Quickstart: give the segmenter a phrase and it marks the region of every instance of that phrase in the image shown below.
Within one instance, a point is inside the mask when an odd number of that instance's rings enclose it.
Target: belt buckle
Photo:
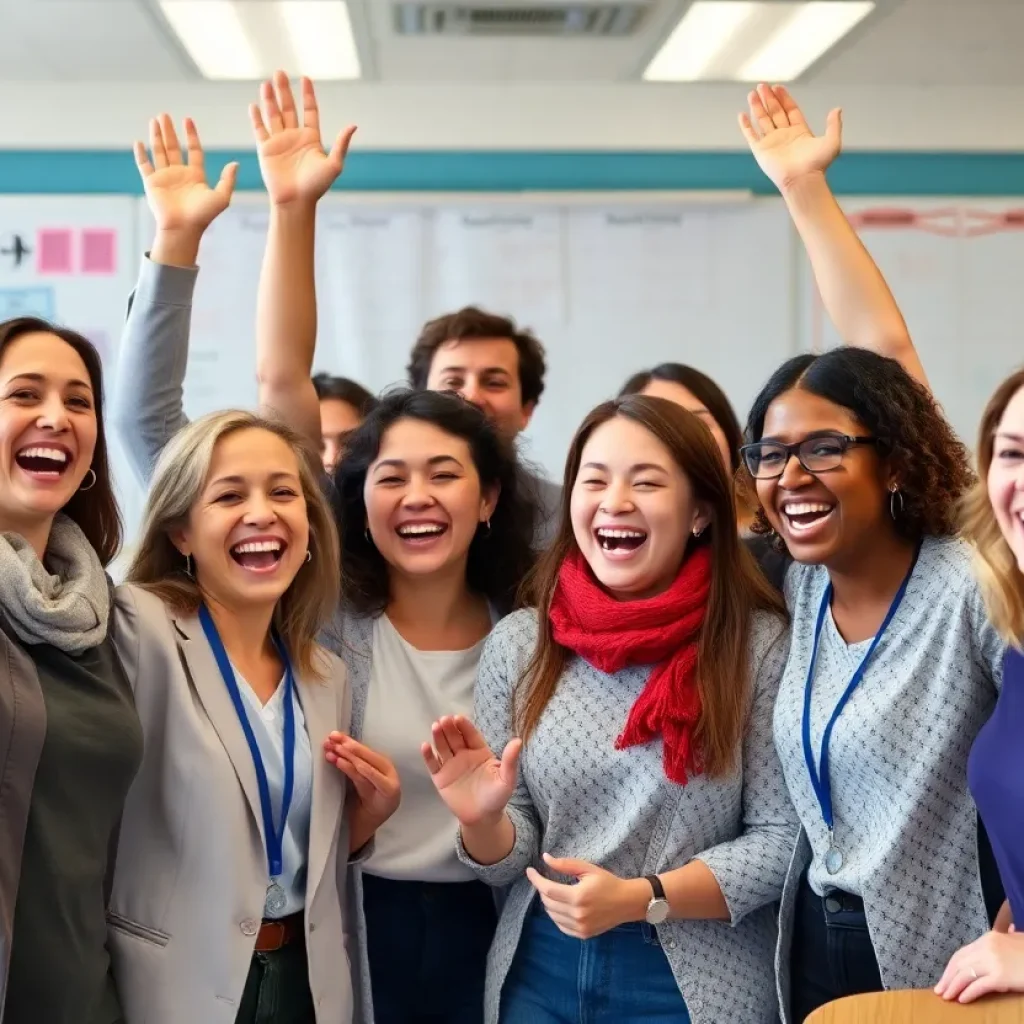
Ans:
[[[261,952],[274,952],[280,950],[285,943],[286,935],[286,927],[282,921],[263,921],[257,940],[256,951]],[[276,935],[276,942],[269,936]]]

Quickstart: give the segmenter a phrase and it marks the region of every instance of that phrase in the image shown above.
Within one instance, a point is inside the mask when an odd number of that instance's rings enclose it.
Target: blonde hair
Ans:
[[[1008,405],[1024,384],[1024,368],[1005,379],[991,398],[982,416],[978,446],[978,479],[963,501],[964,532],[974,547],[976,572],[989,617],[994,627],[1007,642],[1019,648],[1024,644],[1024,576],[1018,567],[1016,559],[997,522],[988,493],[987,478],[994,454],[995,435]]]
[[[295,432],[280,423],[239,409],[208,414],[185,427],[170,441],[157,461],[145,510],[140,540],[126,576],[128,582],[144,587],[181,614],[195,613],[203,599],[196,581],[188,574],[186,561],[171,539],[171,532],[184,526],[207,480],[217,444],[227,436],[245,430],[261,430],[279,437],[296,453],[309,524],[310,561],[304,562],[274,611],[274,626],[299,675],[323,678],[316,638],[321,628],[331,619],[339,603],[340,563],[338,536],[331,510],[320,489],[314,466],[320,464]]]

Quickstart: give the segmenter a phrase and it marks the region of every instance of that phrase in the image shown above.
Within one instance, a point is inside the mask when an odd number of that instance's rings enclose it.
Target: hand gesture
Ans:
[[[187,151],[187,162],[184,158],[172,120],[168,114],[150,120],[150,157],[143,142],[134,142],[134,156],[141,175],[148,203],[161,232],[189,232],[200,235],[219,214],[229,206],[237,175],[238,163],[229,163],[224,167],[217,185],[211,189],[207,182],[204,166],[204,154],[194,122],[187,117],[184,122]]]
[[[318,107],[312,83],[308,78],[302,78],[302,122],[300,126],[292,91],[286,73],[277,71],[272,82],[264,82],[261,87],[262,112],[257,104],[250,105],[250,114],[257,144],[261,172],[272,203],[286,205],[297,200],[314,203],[322,197],[342,171],[344,162],[355,128],[351,125],[338,135],[329,153],[324,152],[321,139]]]
[[[581,939],[592,938],[630,921],[641,920],[651,896],[650,884],[644,879],[625,880],[591,863],[569,858],[556,858],[545,852],[544,860],[553,871],[577,879],[574,884],[564,884],[550,880],[531,867],[526,870],[527,877],[538,893],[545,908],[554,923],[564,934]]]
[[[814,136],[795,101],[783,86],[771,87],[763,84],[748,94],[750,113],[739,114],[740,127],[760,167],[782,192],[799,179],[810,174],[823,173],[840,153],[842,133],[841,110],[835,109],[829,113],[824,136]]]
[[[432,725],[432,744],[422,744],[421,751],[437,791],[461,824],[471,826],[501,816],[516,786],[518,758],[523,743],[515,738],[507,744],[500,760],[496,758],[475,726],[465,716],[443,717]]]
[[[401,799],[400,781],[396,768],[387,757],[339,732],[332,732],[324,744],[326,759],[337,767],[350,781],[354,798],[350,808],[353,816],[352,831],[368,838],[397,810]]]
[[[956,1000],[964,1005],[991,993],[1024,992],[1024,936],[1012,930],[1008,933],[991,931],[954,954],[934,992],[947,1001]]]

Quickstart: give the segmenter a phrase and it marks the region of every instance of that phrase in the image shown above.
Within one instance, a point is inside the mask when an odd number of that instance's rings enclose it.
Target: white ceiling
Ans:
[[[1024,86],[1024,0],[878,0],[879,10],[805,76],[805,81],[824,85],[921,86]],[[401,37],[395,32],[390,0],[348,0],[367,79],[394,82],[633,82],[685,7],[687,0],[655,0],[638,33],[626,39],[474,38]],[[175,82],[199,77],[160,15],[156,0],[0,0],[0,34],[3,38],[4,62],[0,76],[8,81]]]

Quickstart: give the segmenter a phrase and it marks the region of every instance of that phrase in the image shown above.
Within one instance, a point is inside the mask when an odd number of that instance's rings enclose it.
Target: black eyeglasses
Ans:
[[[806,471],[814,474],[833,470],[839,467],[848,448],[852,446],[878,444],[878,439],[873,437],[844,435],[836,433],[818,435],[794,444],[766,441],[745,445],[740,448],[740,453],[751,476],[757,479],[771,479],[782,475],[791,458],[795,456]]]

